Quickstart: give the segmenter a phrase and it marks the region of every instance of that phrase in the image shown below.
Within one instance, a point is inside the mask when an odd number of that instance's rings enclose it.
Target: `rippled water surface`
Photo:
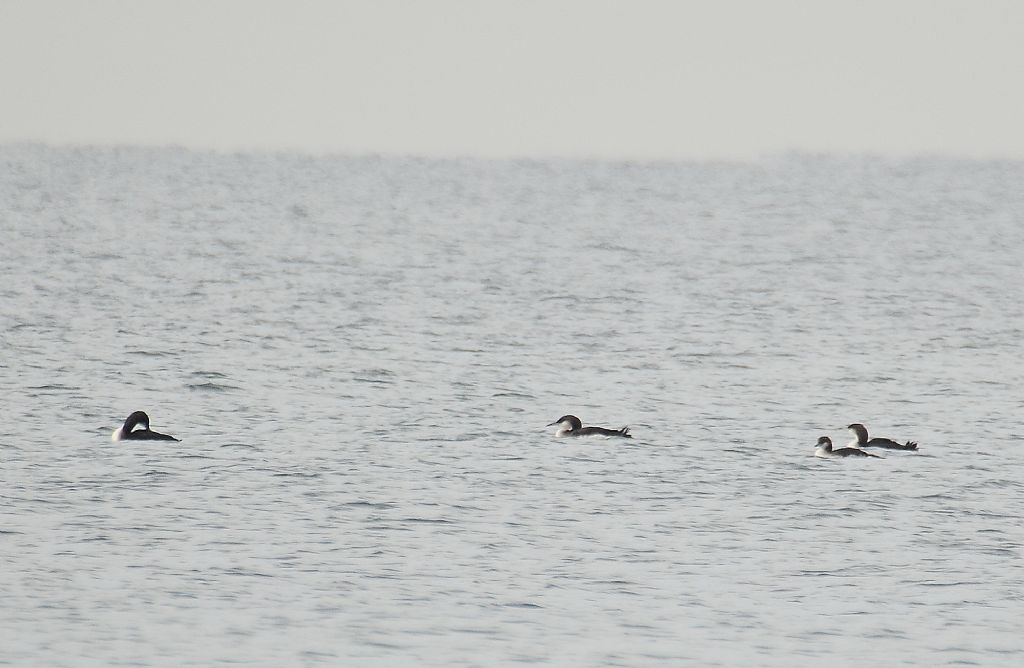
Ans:
[[[1024,355],[1024,163],[791,156],[750,164],[645,164],[449,161],[0,146],[0,385],[4,398],[0,427],[0,663],[7,665],[396,665],[779,666],[950,665],[1024,665],[1024,446]],[[884,459],[824,460],[811,456],[820,434],[844,444],[850,421],[864,421],[875,435],[920,441],[920,453],[882,452]],[[567,413],[607,426],[631,425],[635,439],[555,439],[544,425]],[[139,408],[182,442],[110,442],[110,432]]]

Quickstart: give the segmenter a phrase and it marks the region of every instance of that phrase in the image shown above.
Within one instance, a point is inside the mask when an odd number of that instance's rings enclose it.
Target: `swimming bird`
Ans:
[[[901,443],[885,438],[875,438],[869,439],[868,432],[864,425],[859,423],[852,423],[846,427],[855,434],[856,440],[850,442],[849,446],[866,447],[875,447],[898,450],[917,450],[919,445],[915,442],[909,441]]]
[[[628,426],[620,429],[612,429],[593,426],[583,427],[581,420],[573,415],[566,415],[545,426],[550,426],[559,425],[555,433],[555,437],[568,436],[592,436],[596,435],[607,436],[615,436],[627,438],[633,438],[628,432],[629,430]]]
[[[161,440],[180,441],[172,436],[150,430],[150,420],[148,415],[142,411],[135,411],[125,420],[124,424],[112,433],[111,440],[115,442],[123,440]],[[134,428],[141,425],[140,429]]]
[[[821,457],[846,457],[851,456],[881,458],[876,455],[864,451],[857,448],[846,447],[833,450],[833,445],[831,439],[827,436],[822,436],[818,439],[814,456]]]

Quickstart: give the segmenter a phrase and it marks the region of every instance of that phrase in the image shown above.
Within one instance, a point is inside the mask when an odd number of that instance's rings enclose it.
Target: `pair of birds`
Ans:
[[[111,441],[116,442],[124,440],[159,440],[180,441],[174,437],[154,431],[150,427],[150,417],[143,411],[135,411],[128,416],[123,425],[112,432]],[[632,439],[627,426],[617,430],[598,427],[583,427],[582,423],[576,416],[566,415],[550,425],[561,425],[556,435],[561,436],[569,435],[576,436],[595,435],[618,436]]]
[[[143,411],[135,411],[128,416],[123,425],[112,433],[111,440],[115,442],[126,440],[159,440],[180,441],[172,436],[153,431],[150,427],[150,417]],[[570,435],[575,436],[595,435],[616,436],[631,438],[627,426],[617,430],[598,427],[583,427],[582,423],[576,416],[566,415],[549,425],[561,425],[555,435],[560,436]]]
[[[136,411],[128,416],[127,420],[111,434],[111,441],[115,442],[122,441],[178,441],[175,437],[150,429],[150,416],[146,415],[144,411]],[[556,436],[622,436],[626,439],[632,439],[629,426],[621,429],[607,429],[603,427],[585,427],[578,417],[573,415],[564,415],[547,426],[559,425]]]
[[[150,427],[150,417],[143,411],[135,411],[128,416],[123,425],[112,432],[111,441],[116,442],[124,440],[159,440],[180,441],[172,436],[153,431]],[[632,439],[627,427],[616,430],[599,427],[584,427],[579,419],[572,415],[566,415],[549,426],[557,424],[561,426],[556,435],[560,436],[570,435],[575,436],[596,435],[618,436]]]
[[[151,430],[149,416],[143,411],[134,411],[126,420],[123,425],[112,433],[112,441],[117,442],[123,440],[161,440],[180,441],[174,437]],[[560,425],[555,436],[583,436],[594,435],[615,436],[631,438],[628,426],[617,430],[590,426],[584,427],[579,419],[572,415],[566,415],[547,426]]]
[[[853,423],[846,427],[856,435],[856,441],[850,443],[849,447],[834,449],[831,439],[827,436],[821,436],[818,440],[816,445],[815,456],[822,457],[831,457],[835,456],[842,457],[854,456],[863,457],[879,457],[860,448],[874,447],[895,450],[908,450],[915,451],[919,448],[916,442],[908,441],[900,443],[887,438],[869,438],[868,432],[865,426],[859,423]]]

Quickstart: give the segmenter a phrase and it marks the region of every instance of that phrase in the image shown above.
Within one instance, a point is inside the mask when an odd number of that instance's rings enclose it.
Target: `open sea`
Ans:
[[[1024,666],[1024,162],[785,154],[753,162],[649,163],[224,154],[165,149],[3,145],[0,162],[0,665],[19,666],[835,666]],[[877,451],[881,459],[822,459],[812,456],[819,435],[845,446],[850,422],[864,422],[873,435],[920,442],[920,452]],[[630,426],[634,439],[555,439],[549,423],[569,412],[591,425]],[[182,442],[111,441],[110,434],[135,409]]]

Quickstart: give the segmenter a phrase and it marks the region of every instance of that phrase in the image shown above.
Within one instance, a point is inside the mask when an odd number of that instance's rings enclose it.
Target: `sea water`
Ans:
[[[203,666],[218,665],[484,666],[523,663],[592,666],[1021,665],[1024,661],[1024,554],[1024,393],[1024,162],[790,154],[747,163],[446,160],[11,145],[0,147],[0,637],[3,665]],[[879,451],[882,459],[818,459],[812,455],[819,435],[845,445],[850,422],[864,422],[873,435],[920,442],[919,453]],[[632,439],[555,439],[549,423],[568,413],[596,426],[631,427]],[[109,435],[135,409],[182,442],[111,442]]]

